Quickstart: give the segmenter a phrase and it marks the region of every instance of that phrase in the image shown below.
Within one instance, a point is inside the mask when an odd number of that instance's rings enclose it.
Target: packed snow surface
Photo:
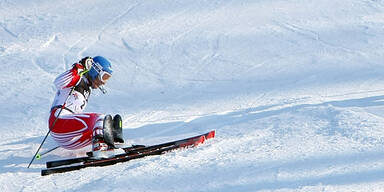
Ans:
[[[0,137],[0,191],[167,191],[215,191],[220,192],[245,191],[384,191],[384,0],[148,0],[144,1],[124,0],[105,1],[99,0],[67,1],[53,0],[0,0]],[[53,79],[83,57],[101,55],[112,61],[114,73],[107,86],[108,94],[104,95],[97,90],[93,91],[86,111],[122,115],[127,144],[155,144],[216,130],[216,138],[196,148],[174,151],[161,156],[154,156],[106,167],[90,168],[72,172],[41,177],[40,172],[46,161],[82,156],[88,149],[73,151],[59,149],[34,162],[30,169],[26,167],[48,130],[47,120],[55,91]],[[57,145],[49,136],[42,149],[46,151]]]

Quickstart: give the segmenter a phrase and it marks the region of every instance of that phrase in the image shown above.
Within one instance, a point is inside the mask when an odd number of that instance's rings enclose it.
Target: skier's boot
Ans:
[[[103,122],[103,136],[105,143],[109,145],[111,148],[115,148],[114,143],[114,122],[111,115],[106,115]]]
[[[107,115],[104,117],[102,129],[101,127],[95,127],[93,132],[94,132],[92,144],[92,158],[95,159],[100,159],[112,157],[115,155],[114,148],[115,150],[113,135],[113,121],[111,115]]]
[[[122,127],[122,119],[120,115],[118,114],[114,116],[113,121],[113,138],[115,143],[124,143]]]

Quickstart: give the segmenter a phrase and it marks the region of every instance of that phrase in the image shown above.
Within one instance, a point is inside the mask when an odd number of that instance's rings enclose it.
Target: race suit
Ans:
[[[102,134],[102,130],[104,115],[97,113],[84,113],[83,111],[87,104],[91,91],[90,83],[86,77],[78,75],[85,69],[81,64],[75,63],[71,69],[61,74],[55,79],[54,84],[57,88],[57,92],[52,105],[49,120],[49,127],[51,131],[51,135],[58,145],[66,149],[70,149],[70,150],[82,148],[92,143],[93,135]]]

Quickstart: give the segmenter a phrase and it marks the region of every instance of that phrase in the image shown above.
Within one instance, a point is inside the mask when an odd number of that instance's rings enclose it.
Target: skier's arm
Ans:
[[[71,69],[61,74],[55,79],[54,83],[57,89],[69,88],[74,86],[78,83],[81,78],[81,72],[85,71],[83,65],[79,63],[75,63]]]

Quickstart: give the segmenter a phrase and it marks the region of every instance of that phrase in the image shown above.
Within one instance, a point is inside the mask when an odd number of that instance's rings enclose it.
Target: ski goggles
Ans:
[[[98,75],[97,77],[98,77],[101,82],[106,83],[107,80],[112,76],[111,73],[108,72],[103,70],[102,66],[98,63],[94,62],[92,62],[92,67],[97,71]]]

